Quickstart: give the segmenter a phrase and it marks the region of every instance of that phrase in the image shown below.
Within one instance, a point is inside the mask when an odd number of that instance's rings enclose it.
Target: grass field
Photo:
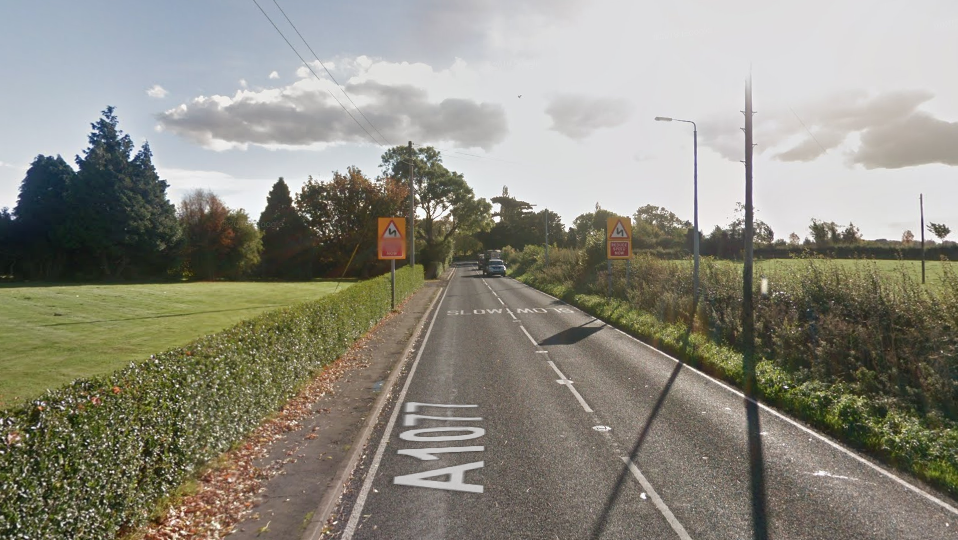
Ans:
[[[850,270],[857,266],[874,264],[880,272],[884,274],[886,278],[893,280],[901,280],[903,273],[909,275],[916,283],[921,283],[921,261],[871,260],[844,259],[826,259],[830,263],[844,266]],[[778,270],[791,271],[800,270],[808,261],[801,259],[772,259],[756,261],[755,269],[756,275],[760,275],[763,271],[770,272]],[[948,264],[953,271],[958,272],[958,262],[926,261],[926,285],[939,286],[943,283],[943,265]]]
[[[219,331],[262,312],[318,298],[333,292],[338,284],[334,282],[275,283],[261,282],[200,282],[196,283],[117,285],[24,286],[0,285],[0,409],[37,396],[44,391],[70,382],[76,378],[110,373],[135,361],[143,360],[156,353],[185,344],[196,338]],[[350,284],[341,283],[340,290]]]

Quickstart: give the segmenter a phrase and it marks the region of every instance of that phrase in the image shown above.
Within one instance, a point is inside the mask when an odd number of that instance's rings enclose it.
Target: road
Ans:
[[[921,539],[958,538],[956,502],[918,487],[774,411],[748,403],[740,393],[552,297],[507,278],[485,278],[472,267],[459,266],[433,311],[425,336],[404,378],[397,383],[395,405],[383,410],[381,433],[369,442],[370,473],[356,478],[348,520],[336,537],[372,539],[473,538],[573,539],[589,538],[798,539]],[[758,444],[749,446],[749,419]]]

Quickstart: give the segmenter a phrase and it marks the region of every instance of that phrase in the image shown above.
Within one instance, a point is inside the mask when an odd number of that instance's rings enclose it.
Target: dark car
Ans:
[[[506,276],[506,267],[503,261],[499,259],[491,259],[486,266],[484,270],[484,275],[489,276],[500,275],[504,277]]]

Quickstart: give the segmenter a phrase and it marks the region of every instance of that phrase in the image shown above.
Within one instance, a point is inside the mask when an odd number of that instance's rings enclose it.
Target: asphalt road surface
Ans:
[[[958,512],[955,501],[916,486],[776,412],[749,402],[737,391],[688,367],[556,299],[508,278],[485,278],[473,267],[459,266],[432,314],[424,340],[399,388],[395,406],[383,410],[386,437],[371,440],[369,474],[356,480],[358,493],[340,537],[371,539],[480,538],[567,539],[597,538],[790,539],[958,539]]]

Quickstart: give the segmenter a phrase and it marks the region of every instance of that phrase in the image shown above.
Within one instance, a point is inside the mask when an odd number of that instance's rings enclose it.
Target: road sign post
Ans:
[[[631,256],[631,240],[632,232],[631,219],[626,217],[610,217],[607,221],[607,258],[610,260],[628,260]]]
[[[378,220],[377,248],[378,260],[391,260],[391,303],[392,309],[395,309],[395,260],[406,258],[406,250],[405,237],[406,223],[404,218],[379,217]]]
[[[607,246],[608,294],[611,299],[613,291],[612,260],[630,260],[632,251],[631,246],[632,226],[630,218],[614,216],[607,219]]]

